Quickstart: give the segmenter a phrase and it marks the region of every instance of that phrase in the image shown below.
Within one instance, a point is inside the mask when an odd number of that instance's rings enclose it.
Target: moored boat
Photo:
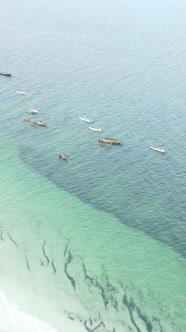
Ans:
[[[16,91],[16,93],[22,95],[26,95],[26,93],[22,91]]]
[[[98,128],[93,126],[89,126],[89,129],[93,131],[100,132],[101,132],[101,128]]]
[[[90,123],[90,119],[89,119],[85,116],[81,115],[80,114],[79,119],[85,122]]]
[[[1,72],[0,71],[0,75],[6,76],[10,77],[12,74],[11,73]]]
[[[23,120],[23,122],[27,122],[31,121],[31,118],[23,118],[22,122]]]
[[[118,145],[122,145],[122,142],[115,139],[107,138],[101,138],[97,140],[99,141],[97,142],[104,144]]]
[[[45,126],[46,128],[47,125],[45,121],[33,121],[31,125],[34,126]]]
[[[33,109],[29,109],[25,112],[31,114],[37,114],[39,112],[37,110]]]
[[[150,148],[158,152],[165,153],[165,150],[159,147],[155,146],[151,146]]]
[[[58,155],[59,159],[62,159],[67,161],[68,157],[66,154],[60,154]]]

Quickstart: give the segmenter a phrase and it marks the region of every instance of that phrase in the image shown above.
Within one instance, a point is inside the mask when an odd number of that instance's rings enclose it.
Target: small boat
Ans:
[[[90,123],[90,120],[85,116],[81,115],[80,114],[79,119],[85,122]]]
[[[4,72],[0,72],[0,75],[6,76],[10,77],[12,74]]]
[[[25,112],[31,114],[37,114],[39,112],[37,110],[33,109],[29,109]]]
[[[97,142],[104,144],[118,145],[122,145],[122,142],[115,139],[109,138],[101,138],[97,140],[99,141]]]
[[[93,131],[100,132],[101,132],[101,128],[97,128],[93,126],[89,126],[89,129]]]
[[[158,152],[165,153],[165,150],[159,147],[155,146],[151,146],[150,148]]]
[[[26,93],[22,91],[16,91],[16,93],[22,95],[26,95]]]
[[[68,158],[69,157],[65,154],[59,154],[58,157],[60,159],[67,160]]]
[[[34,126],[45,126],[46,128],[47,125],[45,121],[33,121],[31,125]]]
[[[31,121],[31,118],[23,118],[22,122],[23,120],[23,122],[27,122]]]

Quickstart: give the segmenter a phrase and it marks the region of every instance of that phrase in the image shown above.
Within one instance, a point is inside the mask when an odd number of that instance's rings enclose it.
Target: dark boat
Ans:
[[[0,72],[0,75],[6,76],[10,76],[9,77],[13,74],[2,72]]]
[[[108,138],[102,138],[98,139],[98,142],[104,144],[118,145],[122,145],[122,142],[115,139],[110,138],[106,137]]]
[[[69,157],[65,154],[60,154],[59,153],[58,158],[61,159],[67,160],[68,158]]]
[[[34,120],[31,125],[34,126],[45,126],[46,128],[47,125],[45,121],[36,121]]]

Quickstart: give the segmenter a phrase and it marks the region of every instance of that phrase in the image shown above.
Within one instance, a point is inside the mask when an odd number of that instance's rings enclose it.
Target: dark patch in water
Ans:
[[[0,236],[2,241],[4,241],[3,235],[3,231],[2,230]]]
[[[44,266],[44,264],[40,258],[40,265],[43,266]]]
[[[98,328],[102,326],[105,327],[105,325],[102,320],[97,326],[92,329],[88,327],[86,319],[84,322],[84,326],[87,331],[89,332],[93,332],[97,330]]]
[[[68,247],[68,243],[65,247],[64,252],[64,257],[66,255]]]
[[[159,331],[162,332],[163,332],[163,329],[160,323],[159,319],[155,318],[157,317],[152,316],[152,320],[156,321],[158,323],[159,327]]]
[[[75,291],[76,287],[76,285],[75,281],[71,275],[70,277],[70,273],[69,275],[67,268],[69,264],[70,264],[72,260],[72,256],[70,250],[68,253],[68,256],[65,263],[64,267],[64,271],[71,284]]]
[[[87,274],[86,268],[84,263],[82,263],[83,271],[85,276],[85,280],[89,280],[92,285],[94,285],[94,279]]]
[[[138,314],[139,318],[141,318],[144,322],[146,326],[147,331],[150,332],[152,331],[152,325],[151,323],[145,315],[143,314],[142,313],[139,307],[136,306],[136,310]]]
[[[146,315],[142,313],[141,309],[134,303],[132,298],[130,298],[130,302],[128,299],[126,295],[124,295],[123,298],[123,303],[128,309],[131,321],[136,328],[138,332],[141,332],[140,328],[138,326],[135,321],[133,317],[133,312],[135,312],[137,313],[139,318],[142,320],[146,327],[146,331],[148,332],[152,332],[153,330],[153,326],[151,322]],[[152,317],[152,320],[154,320],[158,322],[160,328],[160,332],[164,332],[163,331],[162,327],[158,319],[154,317]]]
[[[106,310],[110,300],[110,304],[114,307],[117,312],[118,310],[118,303],[116,299],[114,297],[113,293],[117,293],[117,292],[116,288],[112,286],[109,282],[109,280],[108,275],[104,275],[105,280],[106,278],[106,282],[105,289],[98,281],[98,280],[91,277],[87,274],[87,271],[84,262],[82,264],[83,270],[85,277],[85,281],[87,280],[89,281],[91,286],[95,286],[94,287],[99,289],[103,302],[104,305]],[[90,288],[90,285],[89,287],[89,291],[92,292]]]
[[[78,315],[78,314],[71,312],[64,311],[68,316],[69,319],[73,321],[83,322],[83,318]]]
[[[25,256],[27,268],[29,272],[31,270],[30,267],[29,261],[27,257]]]
[[[52,259],[51,264],[51,265],[53,269],[54,275],[56,273],[56,269],[54,265],[54,261]]]
[[[104,289],[100,283],[96,280],[95,282],[95,286],[100,290],[101,296],[102,297],[105,308],[107,308],[109,302],[106,296],[106,293]]]
[[[104,274],[104,276],[106,280],[106,287],[109,292],[117,293],[118,292],[115,287],[114,288],[112,284],[110,284],[108,275],[106,274]]]
[[[137,331],[138,332],[142,332],[136,323],[133,317],[133,312],[132,312],[134,308],[134,306],[132,300],[129,302],[126,295],[124,295],[123,298],[123,302],[124,304],[128,309],[130,317],[130,319],[132,323],[135,327]]]
[[[10,239],[15,245],[18,249],[18,245],[15,240],[11,237],[9,233],[7,233]]]
[[[45,251],[46,241],[44,241],[44,243],[42,247],[43,255],[44,255],[46,259],[48,264],[50,263],[49,257],[47,256]]]
[[[118,306],[118,301],[117,303],[116,298],[115,300],[112,294],[110,296],[111,303],[113,307],[114,307],[116,311],[119,311]]]
[[[162,218],[155,215],[149,217],[151,222],[147,221],[148,215],[141,219],[134,212],[134,216],[130,216],[132,210],[136,208],[136,204],[143,207],[146,197],[145,195],[143,200],[143,196],[146,190],[151,190],[152,197],[151,201],[153,205],[156,198],[159,204],[158,193],[154,191],[153,183],[150,183],[151,188],[149,188],[146,179],[147,174],[137,174],[142,185],[136,188],[132,187],[131,195],[118,195],[118,192],[123,192],[122,186],[123,182],[119,183],[118,178],[119,166],[123,167],[123,158],[118,160],[117,172],[115,169],[115,163],[110,162],[110,154],[105,155],[103,160],[102,152],[95,150],[96,158],[92,158],[84,160],[83,164],[79,166],[78,176],[76,176],[76,166],[66,167],[62,169],[57,165],[43,163],[43,153],[49,154],[49,151],[40,152],[30,147],[29,151],[21,150],[21,157],[24,162],[32,166],[39,173],[58,187],[74,195],[87,204],[94,207],[99,210],[104,211],[113,215],[123,224],[141,231],[153,238],[164,243],[182,255],[186,257],[186,246],[182,234],[182,230],[185,225],[185,220],[180,216],[180,222],[176,226],[172,219],[178,208],[179,204],[175,204],[173,210],[165,208],[165,212]],[[114,185],[109,187],[109,181],[105,182],[101,187],[97,186],[97,183],[103,183],[103,176],[109,179],[112,173],[112,182]],[[113,191],[118,197],[117,201],[112,204],[110,199],[112,195],[114,196]],[[86,175],[86,182],[85,177],[87,168],[91,170],[91,176]],[[149,160],[148,158],[144,166],[144,160],[141,161],[143,166],[147,167]],[[167,228],[167,219],[170,219],[169,228]],[[176,177],[173,185],[177,187]],[[104,168],[108,162],[110,168]],[[185,205],[180,207],[184,210]],[[162,191],[166,190],[162,186]],[[92,179],[98,179],[94,182]],[[131,205],[131,211],[128,210]],[[127,185],[130,186],[130,181]],[[113,158],[114,154],[111,154]],[[32,160],[30,157],[32,154]],[[82,156],[84,151],[83,149]]]

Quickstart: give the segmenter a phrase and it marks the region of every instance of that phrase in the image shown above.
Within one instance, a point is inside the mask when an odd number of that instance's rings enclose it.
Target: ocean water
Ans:
[[[34,331],[83,332],[87,331],[110,332],[132,331],[143,332],[182,332],[186,330],[185,242],[186,220],[185,124],[186,120],[185,106],[186,102],[185,87],[186,54],[185,35],[186,4],[182,1],[103,1],[63,1],[0,1],[0,24],[1,34],[0,71],[11,72],[13,77],[0,76],[0,149],[1,153],[0,166],[0,324],[0,331]],[[98,139],[106,136],[122,140],[122,146],[103,146],[98,143]],[[101,127],[103,131],[98,134],[89,130],[89,125],[78,120],[81,114],[86,115],[94,126]],[[28,116],[32,119],[47,121],[47,127],[32,127],[30,122],[21,121]],[[151,144],[165,148],[166,154],[158,153],[150,149]],[[38,109],[38,115],[29,115],[25,113],[28,108]],[[68,155],[67,161],[57,159],[60,152]],[[26,95],[17,95],[16,90],[25,91]]]

